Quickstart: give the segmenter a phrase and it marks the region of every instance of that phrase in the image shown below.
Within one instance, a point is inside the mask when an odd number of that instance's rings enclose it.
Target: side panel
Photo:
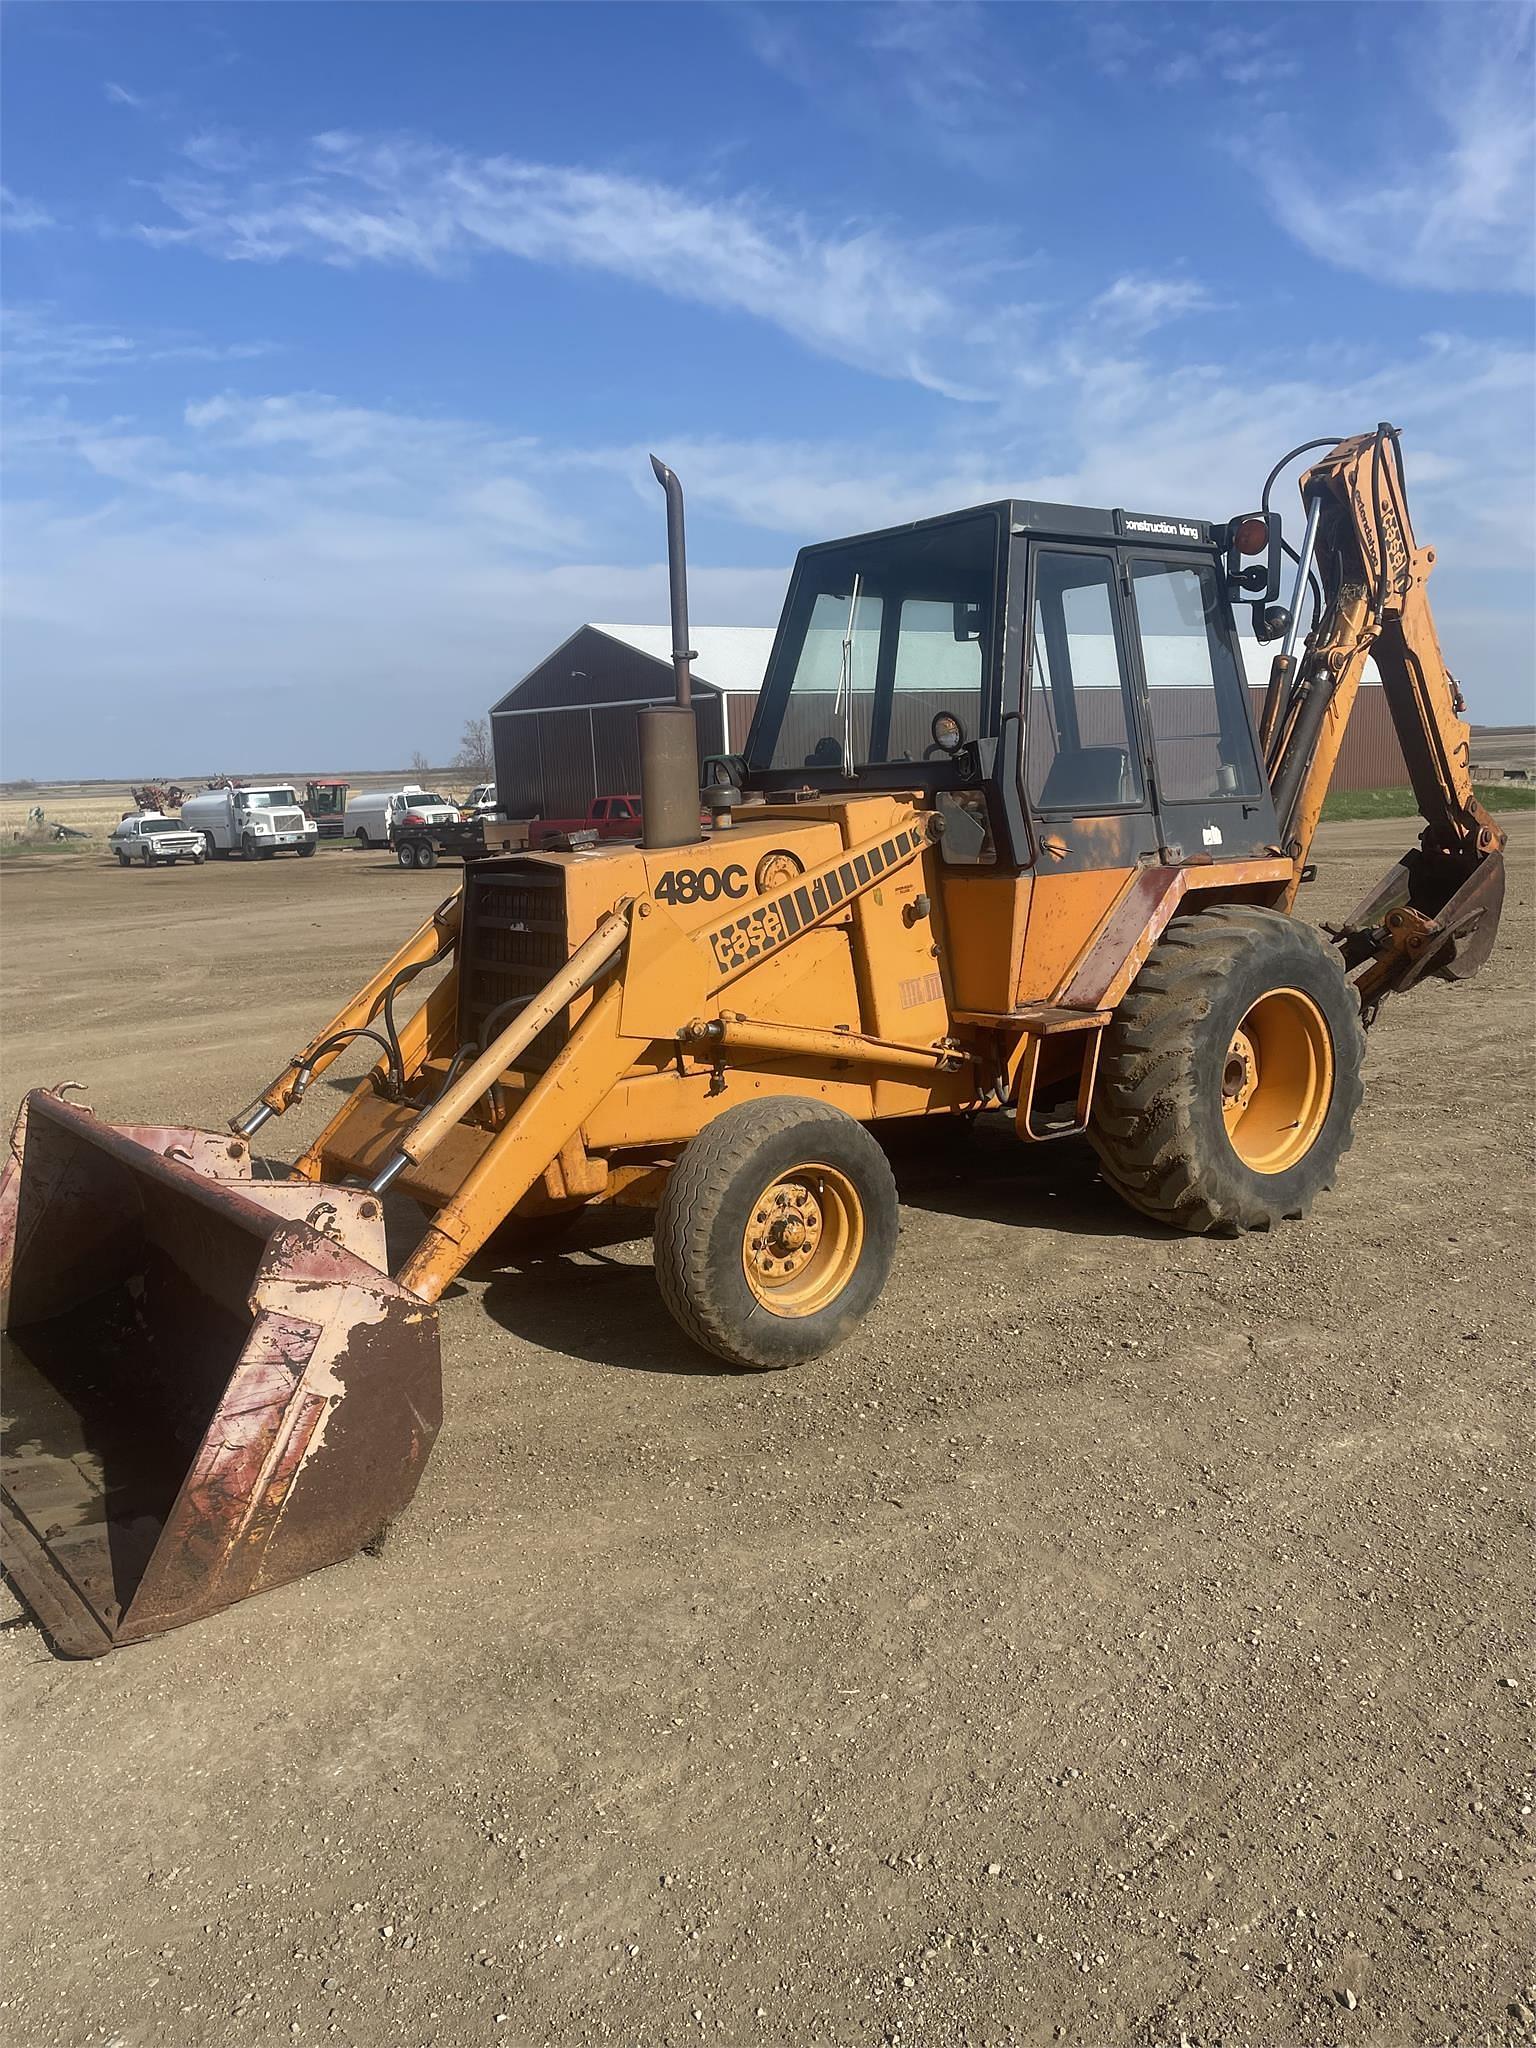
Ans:
[[[1013,1008],[1018,995],[1033,882],[1029,874],[938,867],[937,891],[942,908],[943,942],[951,1001],[957,1010],[1003,1013]]]
[[[1031,895],[1021,971],[1015,993],[1017,1002],[1042,1001],[1055,996],[1117,902],[1130,890],[1138,871],[1124,866],[1038,876]]]

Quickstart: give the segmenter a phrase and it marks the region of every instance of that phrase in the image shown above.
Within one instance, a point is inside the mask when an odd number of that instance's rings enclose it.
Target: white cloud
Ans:
[[[200,398],[170,420],[80,416],[65,405],[24,408],[9,433],[6,745],[13,772],[123,772],[141,767],[145,731],[180,734],[189,769],[269,752],[273,693],[301,692],[306,744],[352,762],[400,760],[417,744],[430,754],[573,626],[592,616],[665,618],[660,505],[641,445],[552,447],[469,420],[349,404],[322,393],[221,394]],[[1249,505],[1274,455],[1316,432],[1350,433],[1386,417],[1402,423],[1419,536],[1439,549],[1434,589],[1447,650],[1480,719],[1519,719],[1529,701],[1530,651],[1520,598],[1531,582],[1531,353],[1439,334],[1383,365],[1319,347],[1239,377],[1227,362],[1173,372],[1087,346],[1064,354],[1030,411],[962,409],[933,441],[710,439],[658,427],[656,445],[677,467],[689,496],[695,618],[721,623],[768,623],[776,616],[789,557],[804,542],[1009,495],[1220,516]],[[1295,521],[1294,480],[1286,478],[1277,503]]]
[[[169,331],[136,335],[104,324],[68,319],[56,306],[45,303],[19,303],[0,309],[0,358],[12,391],[22,387],[57,386],[94,381],[150,363],[211,363],[250,360],[273,353],[269,342],[212,343],[200,337]]]
[[[46,208],[13,192],[9,187],[0,184],[0,231],[13,234],[35,232],[57,225],[55,218]]]
[[[1410,39],[1396,60],[1412,67],[1409,78],[1387,92],[1393,120],[1374,136],[1370,121],[1353,125],[1343,152],[1312,166],[1295,147],[1264,152],[1262,176],[1269,203],[1280,225],[1322,261],[1390,284],[1444,290],[1531,291],[1536,285],[1536,229],[1531,198],[1536,182],[1536,78],[1533,74],[1533,12],[1524,5],[1488,5],[1469,3],[1442,11],[1432,34]]]
[[[1195,313],[1217,310],[1218,303],[1206,287],[1196,280],[1182,277],[1158,277],[1143,275],[1123,275],[1095,299],[1089,309],[1090,317],[1125,337],[1141,337],[1160,326]]]
[[[1138,0],[1136,5],[1100,4],[1081,11],[1080,18],[1092,63],[1109,77],[1174,89],[1202,83],[1229,87],[1251,104],[1271,96],[1274,87],[1297,74],[1301,67],[1282,22],[1237,22],[1229,10],[1160,5],[1154,0]]]
[[[174,222],[138,223],[135,232],[153,246],[191,245],[228,260],[267,263],[296,257],[346,267],[380,263],[440,272],[489,253],[628,279],[680,299],[764,320],[822,354],[958,397],[973,397],[960,302],[980,295],[995,270],[995,250],[966,263],[952,237],[940,249],[919,240],[897,242],[872,223],[827,228],[748,198],[702,195],[631,175],[495,157],[481,158],[415,140],[380,141],[333,133],[316,139],[305,167],[269,180],[172,177],[156,187]]]
[[[732,12],[757,60],[787,79],[842,127],[856,126],[884,148],[915,147],[983,175],[1006,175],[1033,137],[1035,124],[1021,119],[1029,84],[996,27],[995,12],[970,0],[904,0],[900,6],[798,9],[740,3]]]
[[[254,153],[250,146],[232,131],[209,124],[189,135],[181,145],[181,154],[201,170],[215,174],[234,173],[246,168],[253,160]]]
[[[118,82],[109,80],[104,83],[104,94],[109,102],[126,106],[132,109],[141,110],[148,106],[149,102],[147,98],[136,93]]]

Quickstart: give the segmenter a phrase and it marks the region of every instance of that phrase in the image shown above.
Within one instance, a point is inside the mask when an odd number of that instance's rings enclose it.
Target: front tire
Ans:
[[[1350,1141],[1361,1096],[1364,1040],[1357,1002],[1337,953],[1316,930],[1276,910],[1224,903],[1175,921],[1153,950],[1107,1030],[1089,1134],[1109,1183],[1130,1205],[1160,1222],[1186,1231],[1234,1234],[1302,1216],[1333,1181]]]
[[[298,850],[300,858],[312,858],[317,850],[316,842],[309,842],[300,846]]]
[[[894,1257],[899,1215],[895,1184],[883,1151],[863,1127],[842,1111],[819,1101],[780,1097],[741,1104],[722,1113],[688,1144],[666,1182],[655,1222],[655,1263],[659,1288],[671,1314],[693,1341],[732,1364],[757,1369],[785,1368],[824,1354],[843,1342],[879,1296]]]

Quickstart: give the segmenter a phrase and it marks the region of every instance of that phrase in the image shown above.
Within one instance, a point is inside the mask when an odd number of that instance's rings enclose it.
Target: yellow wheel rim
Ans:
[[[1222,1106],[1227,1136],[1240,1160],[1255,1173],[1279,1174],[1295,1166],[1315,1144],[1328,1114],[1334,1087],[1333,1046],[1325,1017],[1313,998],[1293,988],[1264,994],[1243,1016],[1226,1052],[1221,1076]]]
[[[840,1171],[818,1163],[796,1167],[767,1186],[753,1204],[743,1236],[742,1254],[746,1281],[757,1300],[777,1315],[800,1318],[813,1315],[833,1301],[850,1282],[861,1255],[864,1236],[863,1206],[852,1182]]]

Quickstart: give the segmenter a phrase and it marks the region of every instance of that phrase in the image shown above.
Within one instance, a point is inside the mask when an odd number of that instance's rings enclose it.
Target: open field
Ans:
[[[1522,769],[1536,782],[1536,726],[1473,726],[1471,738],[1471,758],[1474,774],[1480,781],[1502,777],[1506,769]]]
[[[1516,1886],[1536,1803],[1526,1620],[1532,1587],[1525,1391],[1531,1332],[1533,819],[1514,816],[1503,938],[1480,978],[1390,1003],[1370,1040],[1365,1105],[1340,1184],[1306,1222],[1237,1243],[1169,1236],[1117,1207],[1079,1143],[1023,1150],[1001,1129],[911,1131],[891,1141],[904,1201],[901,1254],[885,1299],[840,1355],[784,1376],[734,1375],[689,1349],[657,1300],[646,1243],[595,1225],[568,1254],[476,1269],[442,1306],[448,1421],[418,1497],[381,1552],[94,1666],[58,1663],[24,1620],[0,1633],[10,1752],[0,1839],[10,1883],[0,2033],[18,2048],[583,2043],[1167,2045],[1487,2044],[1529,2039],[1536,1987]],[[445,892],[445,878],[358,857],[125,873],[96,859],[25,865],[5,877],[5,1090],[82,1078],[104,1117],[222,1123]],[[1411,826],[1325,825],[1304,913],[1338,917],[1412,840]],[[336,1101],[325,1088],[263,1140],[288,1156]]]
[[[1333,791],[1325,801],[1321,815],[1324,822],[1355,822],[1373,819],[1417,820],[1420,816],[1413,791],[1409,788]],[[1536,789],[1515,785],[1491,784],[1477,786],[1477,797],[1494,816],[1536,809]],[[1418,827],[1407,835],[1413,838]]]

